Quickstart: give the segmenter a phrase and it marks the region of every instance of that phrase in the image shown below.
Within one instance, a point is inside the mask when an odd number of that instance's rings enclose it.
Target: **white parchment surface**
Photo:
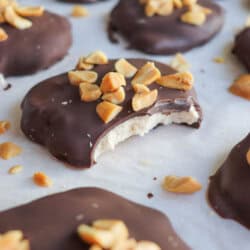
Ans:
[[[82,19],[71,18],[70,13],[73,5],[50,0],[28,0],[20,2],[26,4],[43,4],[47,9],[69,17],[73,27],[74,44],[65,59],[49,69],[30,76],[23,77],[7,78],[13,85],[9,91],[0,91],[0,120],[6,119],[11,121],[12,129],[0,138],[0,143],[8,140],[21,145],[24,151],[21,155],[8,161],[0,160],[0,210],[4,210],[30,201],[43,196],[77,187],[88,186],[97,186],[113,191],[134,201],[159,209],[168,215],[174,227],[181,237],[195,250],[250,250],[250,231],[230,220],[225,220],[216,215],[207,204],[205,195],[209,176],[216,170],[225,159],[230,149],[244,137],[250,130],[250,102],[234,96],[226,90],[237,76],[244,72],[243,68],[231,54],[232,43],[235,35],[243,26],[249,12],[246,1],[236,0],[217,1],[225,8],[226,21],[222,32],[213,40],[203,47],[195,49],[185,54],[186,58],[191,62],[196,81],[196,88],[201,106],[204,112],[204,120],[202,126],[199,130],[180,126],[172,126],[160,127],[144,137],[134,137],[123,143],[113,152],[108,153],[99,158],[99,163],[89,170],[82,171],[69,169],[55,159],[42,147],[31,142],[24,137],[19,126],[21,113],[20,106],[23,97],[30,88],[42,80],[70,69],[75,66],[78,57],[98,49],[105,51],[109,58],[132,57],[139,57],[152,59],[168,63],[172,57],[162,56],[148,56],[137,51],[125,49],[125,44],[114,45],[109,42],[106,31],[106,26],[108,14],[116,2],[112,0],[105,2],[88,6],[90,16]],[[161,188],[162,177],[169,174],[195,176],[203,185],[203,190],[196,194],[188,196],[165,193]],[[49,175],[54,181],[53,188],[41,188],[34,185],[31,177],[35,171],[42,171]],[[8,175],[8,168],[16,164],[24,165],[24,171],[14,176]],[[212,59],[219,56],[225,57],[225,64],[215,64]],[[155,195],[151,200],[146,197],[149,191]],[[156,182],[152,179],[157,176]]]

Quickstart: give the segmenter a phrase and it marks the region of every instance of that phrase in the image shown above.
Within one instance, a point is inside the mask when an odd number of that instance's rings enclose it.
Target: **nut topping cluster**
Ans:
[[[181,18],[180,18],[182,22],[197,26],[200,26],[204,24],[206,20],[208,15],[212,13],[212,10],[208,8],[202,6],[197,3],[198,0],[138,0],[141,4],[145,5],[145,12],[146,16],[151,17],[155,15],[166,16],[171,15],[174,11],[176,9],[184,8],[188,8],[188,9],[185,13],[181,15]]]
[[[103,220],[97,220],[93,222],[92,226],[90,226],[83,224],[78,227],[77,231],[80,238],[85,242],[91,245],[90,250],[120,250],[124,249],[137,250],[158,250],[162,249],[155,243],[150,241],[137,241],[133,238],[129,238],[129,232],[127,227],[123,221],[119,220],[109,220],[105,219]]]
[[[16,230],[11,230],[13,231],[9,231],[3,234],[0,234],[0,249],[7,250],[30,250],[30,245],[28,240],[24,239],[24,237],[22,231]]]
[[[21,6],[14,0],[0,0],[0,23],[7,23],[16,28],[21,30],[30,28],[32,26],[32,22],[28,19],[26,18],[29,17],[42,16],[44,12],[44,7],[40,6],[30,7],[31,6],[25,7]],[[8,35],[1,27],[0,30],[0,42],[8,39]]]
[[[139,69],[138,69],[125,59],[120,59],[114,63],[114,68],[115,72],[107,72],[101,80],[94,68],[97,65],[107,64],[109,61],[106,55],[100,51],[96,51],[85,57],[81,57],[79,60],[75,70],[68,72],[68,77],[70,84],[78,87],[81,100],[84,102],[93,102],[101,99],[102,101],[97,104],[96,111],[98,115],[104,123],[108,123],[114,119],[124,108],[120,105],[126,100],[126,93],[127,79],[131,79],[131,86],[134,91],[134,95],[132,99],[131,104],[133,111],[136,112],[151,106],[157,101],[158,95],[158,89],[149,89],[149,85],[156,83],[164,87],[186,91],[192,88],[194,80],[192,74],[187,71],[183,71],[175,74],[167,75],[162,75],[160,71],[153,62],[148,62]]]

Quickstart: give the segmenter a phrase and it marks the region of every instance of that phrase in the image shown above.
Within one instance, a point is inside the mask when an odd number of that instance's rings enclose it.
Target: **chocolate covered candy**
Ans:
[[[236,37],[233,52],[238,58],[240,62],[244,65],[249,72],[250,72],[250,45],[249,47],[250,41],[250,27],[247,27],[239,33]]]
[[[210,178],[210,183],[208,191],[208,198],[211,205],[216,212],[223,217],[233,219],[250,229],[250,199],[248,193],[250,186],[250,133],[248,136],[241,142],[233,148],[228,157],[216,174]]]
[[[47,11],[43,11],[42,7],[19,7],[16,12],[16,8],[9,4],[0,15],[0,20],[2,15],[3,20],[0,24],[0,72],[7,76],[31,74],[39,70],[47,68],[63,58],[67,53],[72,41],[70,25],[66,18]],[[0,5],[5,2],[1,0]],[[13,1],[8,1],[13,4]],[[1,37],[1,31],[2,33],[2,40]]]
[[[111,41],[116,41],[115,36],[116,32],[120,33],[129,43],[129,47],[137,49],[149,54],[173,54],[173,53],[186,51],[198,46],[205,44],[219,32],[223,24],[223,12],[220,6],[212,1],[206,0],[202,0],[198,1],[199,6],[192,8],[185,6],[173,8],[168,6],[171,1],[167,1],[166,6],[159,5],[159,9],[155,11],[154,7],[156,3],[152,3],[152,6],[146,7],[137,0],[120,0],[116,7],[112,10],[110,17],[110,23],[109,27]]]
[[[125,80],[120,78],[121,74],[115,72],[119,65],[115,59],[109,61],[101,54],[102,65],[97,65],[89,71],[79,71],[67,73],[53,77],[40,83],[30,90],[22,102],[22,114],[21,127],[23,132],[30,140],[43,145],[57,158],[73,166],[80,168],[89,167],[95,163],[99,155],[114,148],[119,143],[134,135],[143,135],[158,125],[174,123],[189,125],[193,127],[199,127],[202,118],[201,109],[197,101],[194,89],[187,85],[190,90],[180,90],[173,88],[168,88],[158,84],[154,81],[151,85],[140,84],[138,92],[141,86],[149,94],[135,95],[135,86],[130,83],[142,80],[139,75]],[[142,68],[148,70],[154,64],[142,59],[128,59],[128,63],[132,65],[132,70]],[[176,72],[165,64],[155,62],[155,72],[157,76],[159,72],[164,76]],[[79,83],[77,77],[82,77],[91,83]],[[107,91],[107,86],[114,88],[110,93],[101,93]],[[86,62],[83,66],[92,66]],[[167,82],[173,82],[173,78]],[[120,86],[114,86],[119,82]],[[161,84],[165,83],[163,78]],[[140,100],[141,96],[146,98]],[[90,61],[95,59],[95,55]]]
[[[25,239],[29,241],[31,250],[85,250],[89,249],[89,245],[81,241],[77,234],[77,227],[82,224],[90,225],[95,221],[101,219],[111,219],[120,220],[124,222],[128,228],[130,237],[139,241],[144,240],[154,242],[163,250],[186,250],[190,249],[178,236],[174,231],[167,217],[158,211],[140,205],[132,202],[110,192],[101,189],[93,188],[81,188],[49,196],[32,202],[6,211],[0,212],[0,235],[11,230],[20,230],[23,232]]]

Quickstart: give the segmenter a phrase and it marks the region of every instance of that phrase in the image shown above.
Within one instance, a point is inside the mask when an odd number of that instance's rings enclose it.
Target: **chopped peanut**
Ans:
[[[99,116],[103,121],[104,123],[108,123],[112,120],[122,111],[122,107],[112,103],[106,101],[102,101],[104,102],[99,103],[96,108],[96,111]]]
[[[101,229],[97,229],[93,227],[91,227],[87,225],[80,225],[78,228],[78,234],[82,240],[88,243],[89,244],[96,244],[102,247],[103,248],[111,248],[114,243],[114,236],[111,231]]]
[[[1,144],[0,145],[0,158],[1,158],[5,160],[11,159],[12,158],[21,154],[22,150],[19,146],[11,142],[6,142]]]
[[[0,42],[4,41],[8,39],[8,35],[1,27],[0,29]]]
[[[149,93],[150,91],[150,90],[146,85],[140,84],[134,84],[133,87],[135,93]]]
[[[79,5],[75,5],[72,10],[71,15],[71,16],[76,17],[85,17],[89,15],[87,14],[89,14],[87,9],[84,7]]]
[[[170,192],[187,194],[191,194],[198,191],[202,188],[201,184],[195,179],[192,177],[184,177],[170,176],[166,176],[164,180],[163,187],[166,190]]]
[[[16,13],[13,7],[12,6],[8,6],[5,8],[4,15],[6,22],[7,22],[14,27],[21,30],[30,28],[32,26],[32,22],[29,20],[23,18],[16,14]]]
[[[109,93],[105,93],[102,97],[103,100],[108,101],[114,104],[118,104],[122,103],[125,99],[126,95],[125,96],[125,91],[123,87],[120,87],[119,89],[114,92]]]
[[[113,246],[111,250],[133,250],[137,249],[136,246],[137,248],[137,243],[135,239],[131,238],[129,239],[127,239],[123,241],[118,242]]]
[[[159,7],[156,12],[157,14],[163,16],[167,16],[171,14],[172,14],[172,13],[174,9],[174,5],[173,0],[167,0],[169,1],[164,1],[164,3],[162,3]]]
[[[189,70],[190,69],[190,65],[181,53],[177,53],[173,59],[170,64],[170,66],[179,72],[184,72]]]
[[[85,59],[84,57],[80,57],[80,58],[76,67],[77,70],[90,70],[94,68],[94,65],[92,64],[87,63],[86,64]]]
[[[103,248],[97,245],[93,245],[88,249],[91,250],[103,250]]]
[[[181,90],[185,90],[186,91],[192,89],[194,81],[193,75],[189,72],[179,72],[179,73],[163,76],[159,79],[157,81],[158,84],[165,87]]]
[[[8,172],[10,174],[16,174],[22,171],[23,169],[24,168],[20,165],[16,165],[12,167],[11,167]]]
[[[0,134],[4,134],[6,131],[10,129],[11,125],[9,121],[0,121]]]
[[[32,16],[38,17],[43,15],[44,13],[44,7],[40,6],[28,7],[19,7],[19,6],[15,8],[16,13],[23,17],[34,17]]]
[[[8,232],[7,232],[4,234],[0,234],[0,249],[3,250],[30,250],[30,245],[28,240],[23,239],[23,235],[22,231],[17,230],[13,230]]]
[[[248,100],[250,100],[250,74],[245,74],[236,79],[235,81],[229,89],[230,92],[235,95],[239,96]]]
[[[151,106],[156,102],[158,95],[158,90],[156,89],[149,92],[147,92],[139,93],[135,94],[132,100],[132,107],[135,112],[139,111],[145,108],[147,108]]]
[[[249,149],[246,155],[246,158],[249,165],[250,165],[250,149]]]
[[[221,57],[217,57],[213,59],[215,63],[222,64],[225,62],[225,59]]]
[[[182,0],[173,0],[174,7],[178,9],[183,7],[183,5]]]
[[[200,11],[189,11],[181,15],[181,21],[185,23],[197,26],[200,26],[204,24],[206,20],[206,14]]]
[[[156,243],[148,241],[140,241],[137,243],[137,247],[136,245],[135,250],[161,250],[159,246]]]
[[[147,62],[141,69],[139,69],[132,81],[132,85],[136,84],[140,84],[149,85],[151,84],[161,77],[161,73],[157,67],[155,67],[155,64],[151,62]]]
[[[90,102],[95,101],[101,97],[102,93],[99,86],[98,85],[84,82],[80,84],[79,88],[81,100],[85,102]]]
[[[49,187],[53,185],[53,183],[51,179],[47,175],[42,172],[36,172],[33,176],[33,180],[36,185],[43,187]]]
[[[103,77],[102,82],[100,86],[101,89],[103,93],[107,93],[116,91],[117,90],[122,86],[126,86],[126,81],[123,75],[119,73],[115,72],[109,72]]]
[[[101,51],[96,51],[87,56],[85,62],[86,60],[86,63],[99,65],[103,64],[107,64],[108,63],[108,59],[106,55]]]
[[[196,4],[197,2],[197,0],[182,0],[184,6],[192,6]]]
[[[77,86],[81,83],[83,82],[94,83],[97,81],[98,75],[95,71],[89,71],[85,70],[87,71],[72,71],[68,72],[68,74],[69,80],[72,85],[76,85]]]
[[[118,73],[122,74],[125,78],[129,78],[133,77],[136,73],[137,72],[137,68],[130,63],[125,59],[121,58],[123,59],[118,60],[115,64],[115,69]]]

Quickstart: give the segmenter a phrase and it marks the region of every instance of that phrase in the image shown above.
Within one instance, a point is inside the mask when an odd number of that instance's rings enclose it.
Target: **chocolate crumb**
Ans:
[[[154,197],[153,193],[148,193],[147,195],[148,199],[150,199]]]

